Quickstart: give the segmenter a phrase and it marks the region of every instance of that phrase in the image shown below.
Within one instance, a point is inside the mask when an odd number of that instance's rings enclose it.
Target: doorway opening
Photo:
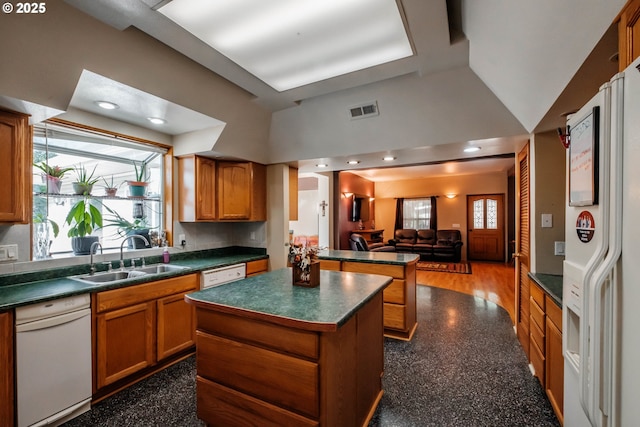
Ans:
[[[329,197],[329,177],[320,174],[310,173],[303,173],[298,176],[298,220],[294,221],[289,221],[289,230],[293,230],[293,242],[296,243],[317,246],[324,248],[329,247],[329,226],[330,222]]]

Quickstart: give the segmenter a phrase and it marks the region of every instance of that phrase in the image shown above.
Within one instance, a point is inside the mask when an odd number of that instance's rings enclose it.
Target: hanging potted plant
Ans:
[[[120,184],[117,185],[114,183],[113,174],[110,179],[111,180],[108,180],[103,177],[102,179],[105,185],[105,195],[111,197],[115,197],[117,193],[118,188]]]
[[[61,187],[62,179],[65,174],[73,169],[72,167],[62,168],[58,166],[50,166],[44,161],[32,164],[42,171],[42,176],[43,182],[47,184],[47,193],[52,194],[59,194]]]
[[[72,206],[64,222],[69,225],[68,237],[71,237],[71,244],[75,255],[85,255],[89,254],[92,243],[99,241],[99,237],[90,234],[103,226],[103,220],[101,211],[91,203],[91,198],[86,195]]]
[[[90,174],[87,171],[80,163],[80,166],[75,168],[76,175],[77,179],[72,184],[74,190],[74,194],[87,196],[90,195],[94,184],[99,180],[99,177],[94,177],[96,165]]]
[[[117,234],[123,237],[134,235],[140,235],[150,242],[150,238],[149,234],[150,228],[145,218],[136,218],[130,221],[123,217],[117,212],[105,206],[105,207],[110,213],[112,215],[104,220],[105,223],[104,228],[111,227],[115,227]],[[138,239],[128,239],[128,247],[131,249],[139,249],[147,247],[144,243]]]
[[[147,172],[146,163],[140,162],[133,161],[135,172],[136,181],[127,181],[129,188],[129,193],[130,197],[144,197],[146,192],[146,188],[148,184],[148,176]]]

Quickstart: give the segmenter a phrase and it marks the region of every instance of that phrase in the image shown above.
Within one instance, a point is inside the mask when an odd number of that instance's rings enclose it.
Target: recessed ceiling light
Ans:
[[[383,160],[386,161],[392,161],[396,159],[396,157],[394,156],[387,156],[383,157]]]
[[[349,163],[347,164],[354,165],[359,164],[361,162],[358,160],[350,160],[346,162]]]
[[[116,104],[111,102],[105,101],[95,101],[95,104],[104,109],[110,110],[117,109],[120,107]]]
[[[463,150],[466,153],[470,153],[479,151],[482,148],[478,147],[468,147]]]
[[[164,124],[167,122],[164,119],[155,117],[148,117],[147,119],[152,123],[158,125]]]
[[[316,167],[320,168],[324,168],[328,167],[328,165],[323,163],[319,163],[321,164],[316,164]]]

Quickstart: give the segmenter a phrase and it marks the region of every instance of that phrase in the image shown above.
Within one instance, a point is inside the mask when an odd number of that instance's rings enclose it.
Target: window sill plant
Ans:
[[[70,227],[66,236],[71,237],[71,244],[75,255],[85,255],[90,254],[90,248],[92,243],[99,241],[99,237],[90,235],[94,231],[103,227],[103,220],[101,211],[91,203],[92,200],[87,194],[72,206],[64,222]]]
[[[118,189],[120,184],[117,185],[114,183],[113,174],[108,182],[104,177],[102,179],[105,185],[105,195],[111,197],[115,197],[117,194]]]
[[[96,166],[95,165],[90,175],[87,171],[81,164],[80,166],[75,168],[77,180],[72,183],[75,194],[79,195],[83,195],[87,196],[90,195],[94,184],[99,180],[99,177],[94,177]]]
[[[138,167],[138,162],[134,161],[133,163],[135,171],[136,181],[127,181],[129,188],[129,193],[130,197],[144,197],[146,192],[146,188],[148,184],[148,176],[146,167],[146,163],[140,162],[140,167]]]
[[[50,166],[44,161],[32,164],[42,171],[42,176],[43,182],[46,182],[47,186],[47,192],[50,194],[59,194],[61,187],[61,180],[65,174],[73,169],[72,167],[64,168],[57,166]]]

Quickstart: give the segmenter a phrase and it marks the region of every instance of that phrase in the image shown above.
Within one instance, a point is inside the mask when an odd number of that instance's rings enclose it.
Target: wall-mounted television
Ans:
[[[369,196],[359,195],[355,194],[352,196],[351,209],[350,213],[351,215],[350,221],[358,221],[360,220],[365,221],[369,221],[370,211],[370,200]]]

